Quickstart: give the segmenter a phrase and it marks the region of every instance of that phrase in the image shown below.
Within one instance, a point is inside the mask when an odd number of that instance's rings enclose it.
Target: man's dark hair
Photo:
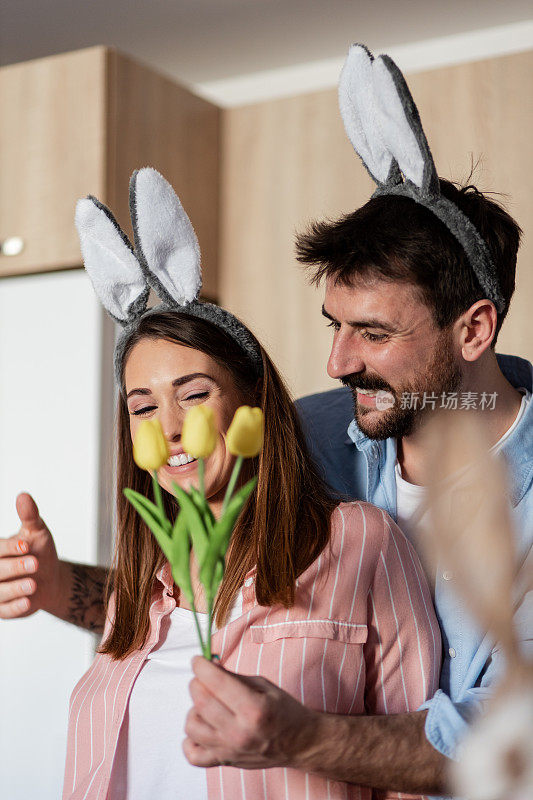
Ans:
[[[454,321],[475,302],[486,297],[479,283],[462,247],[441,221],[427,209],[409,198],[391,195],[383,195],[371,199],[362,207],[336,221],[314,222],[308,231],[297,237],[296,248],[298,260],[311,268],[311,281],[317,285],[325,278],[331,278],[337,283],[349,285],[357,278],[409,283],[418,286],[422,300],[433,310],[436,324],[443,329]],[[498,317],[493,346],[507,312],[515,286],[516,259],[522,230],[499,203],[489,198],[472,185],[461,187],[440,178],[441,194],[453,202],[472,222],[486,243],[494,262],[505,307]]]

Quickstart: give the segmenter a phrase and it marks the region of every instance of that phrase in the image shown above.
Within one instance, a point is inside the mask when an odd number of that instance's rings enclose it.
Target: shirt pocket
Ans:
[[[345,622],[340,620],[320,619],[305,619],[268,623],[263,625],[257,624],[251,626],[251,638],[253,643],[268,643],[283,639],[325,639],[346,644],[365,644],[368,634],[367,624]]]
[[[308,707],[318,710],[344,714],[364,713],[364,697],[365,671],[363,649],[368,633],[367,625],[328,619],[305,619],[274,622],[252,625],[250,631],[252,641],[260,651],[258,655],[259,673],[278,685]]]

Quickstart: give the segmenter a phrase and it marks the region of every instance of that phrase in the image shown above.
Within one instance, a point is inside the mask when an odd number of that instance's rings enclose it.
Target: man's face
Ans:
[[[412,285],[381,281],[357,281],[350,287],[327,280],[323,312],[335,331],[327,369],[330,377],[339,379],[353,391],[355,420],[364,434],[374,439],[408,436],[416,430],[424,416],[430,412],[431,404],[422,409],[424,395],[438,398],[435,408],[441,403],[441,394],[456,391],[461,384],[460,348],[455,345],[452,330],[438,328],[433,318],[432,311],[423,303]]]

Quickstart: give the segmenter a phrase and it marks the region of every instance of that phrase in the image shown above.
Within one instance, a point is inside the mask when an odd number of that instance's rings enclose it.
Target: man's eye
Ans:
[[[334,330],[338,331],[340,328],[340,323],[336,321],[332,321],[328,323],[327,327],[333,328]]]
[[[379,342],[384,340],[387,338],[387,334],[374,334],[367,331],[362,331],[361,336],[368,341],[375,342]]]
[[[155,406],[148,406],[150,407],[146,407],[139,409],[138,409],[132,412],[133,415],[142,415],[156,408]]]

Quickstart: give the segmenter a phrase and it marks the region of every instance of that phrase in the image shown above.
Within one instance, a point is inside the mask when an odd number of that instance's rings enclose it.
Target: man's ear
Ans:
[[[497,323],[497,312],[493,302],[485,298],[474,303],[459,319],[456,323],[459,327],[459,343],[464,361],[474,362],[489,348],[495,336]]]

